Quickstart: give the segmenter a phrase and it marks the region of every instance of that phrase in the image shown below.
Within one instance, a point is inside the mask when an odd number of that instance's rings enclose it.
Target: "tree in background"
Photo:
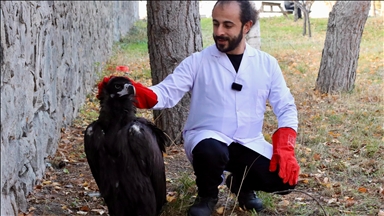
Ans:
[[[328,23],[324,47],[322,53],[322,57],[321,61],[315,89],[320,91],[322,93],[333,93],[349,91],[353,90],[355,81],[359,55],[361,39],[370,8],[371,1],[337,1],[330,13]]]
[[[246,37],[247,43],[254,48],[259,49],[260,51],[261,47],[261,40],[260,25],[259,18],[257,18],[256,22],[252,27]],[[253,4],[255,3],[254,2],[250,2]],[[255,7],[256,9],[256,7],[254,4]]]
[[[148,42],[148,47],[152,80],[152,84],[154,85],[162,81],[168,74],[172,73],[176,66],[185,58],[197,51],[202,51],[202,37],[200,24],[199,5],[199,1],[156,1],[147,1],[147,12],[148,22],[147,26]],[[156,125],[165,131],[176,144],[182,144],[182,139],[181,132],[188,115],[190,99],[190,95],[186,94],[176,106],[170,109],[158,110],[154,110],[154,117]]]

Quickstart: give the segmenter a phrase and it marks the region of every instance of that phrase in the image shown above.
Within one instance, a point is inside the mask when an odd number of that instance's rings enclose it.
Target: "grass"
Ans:
[[[328,215],[377,215],[380,210],[384,212],[384,192],[382,192],[384,185],[384,145],[383,75],[384,77],[383,52],[384,34],[382,17],[368,17],[360,47],[360,53],[354,91],[332,95],[321,94],[313,90],[315,85],[327,28],[327,19],[311,19],[312,37],[302,36],[302,19],[294,23],[293,18],[274,17],[260,19],[260,24],[262,45],[261,49],[275,57],[279,62],[287,82],[295,99],[299,114],[299,131],[296,148],[296,155],[301,167],[300,181],[297,189],[309,193],[314,198],[302,193],[292,193],[285,196],[281,196],[260,192],[259,195],[264,202],[270,215],[322,215],[322,210],[313,198],[317,199]],[[145,84],[150,85],[150,71],[146,35],[146,21],[138,21],[128,37],[117,43],[114,48],[115,54],[106,65],[103,74],[115,73],[114,69],[116,65],[129,65],[131,72],[130,77]],[[179,199],[167,207],[165,215],[177,215],[186,210],[196,192],[193,178],[186,174],[181,174],[179,179],[175,183],[178,187],[177,191]],[[263,132],[268,140],[277,126],[276,119],[271,108],[267,107]],[[201,23],[204,47],[213,44],[211,18],[202,18]],[[94,113],[82,111],[90,116],[94,118]],[[148,112],[140,111],[142,115],[151,116]],[[252,213],[242,213],[248,215]]]
[[[162,213],[163,216],[172,215],[184,215],[184,214],[188,209],[191,205],[191,204],[194,200],[196,198],[195,195],[197,191],[195,184],[195,178],[191,176],[191,174],[187,172],[183,172],[185,173],[180,173],[179,177],[174,184],[175,185],[176,185],[175,193],[177,193],[173,196],[175,197],[174,201],[167,200],[169,201],[164,210]]]

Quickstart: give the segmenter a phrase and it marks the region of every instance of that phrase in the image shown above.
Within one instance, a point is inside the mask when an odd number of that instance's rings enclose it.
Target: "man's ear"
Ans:
[[[244,26],[243,32],[245,32],[245,34],[248,34],[250,30],[253,25],[253,23],[250,19],[250,21],[246,22]]]

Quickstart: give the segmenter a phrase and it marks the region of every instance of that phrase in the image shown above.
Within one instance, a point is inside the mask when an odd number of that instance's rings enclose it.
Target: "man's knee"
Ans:
[[[215,163],[219,162],[227,164],[226,163],[228,162],[229,158],[228,146],[224,143],[214,139],[210,138],[201,141],[196,145],[192,152],[194,161],[203,159],[206,162],[211,162]]]

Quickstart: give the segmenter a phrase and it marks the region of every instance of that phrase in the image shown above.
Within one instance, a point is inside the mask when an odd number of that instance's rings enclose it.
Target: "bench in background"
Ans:
[[[287,18],[288,18],[287,11],[286,11],[282,8],[281,3],[273,2],[262,2],[261,7],[259,11],[260,12],[277,13],[283,13],[283,15]],[[269,7],[270,10],[265,10],[265,7]],[[274,6],[276,9],[276,7],[280,9],[278,10],[274,10]]]

